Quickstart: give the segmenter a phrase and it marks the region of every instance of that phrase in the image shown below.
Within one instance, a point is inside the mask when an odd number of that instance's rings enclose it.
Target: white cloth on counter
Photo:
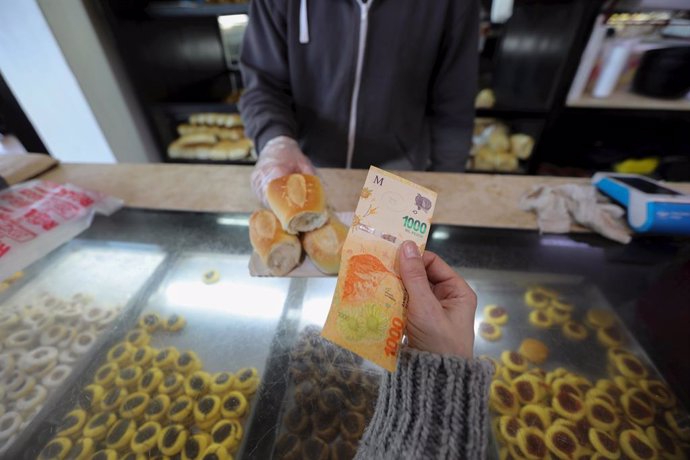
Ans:
[[[538,225],[541,232],[552,233],[569,233],[573,221],[615,241],[626,244],[630,242],[631,238],[629,230],[622,218],[625,212],[622,208],[609,202],[606,198],[599,194],[594,186],[588,185],[565,184],[557,187],[537,185],[521,197],[519,205],[522,210],[533,211],[537,214]]]

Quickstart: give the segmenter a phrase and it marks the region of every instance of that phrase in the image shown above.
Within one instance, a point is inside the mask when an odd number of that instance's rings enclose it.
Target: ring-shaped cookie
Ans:
[[[99,403],[101,410],[106,412],[113,411],[121,404],[128,395],[128,391],[124,388],[120,387],[113,387],[105,393]]]
[[[113,362],[109,362],[100,367],[95,373],[94,378],[94,382],[99,385],[106,389],[113,385],[117,376],[119,372],[119,366]]]
[[[197,401],[193,410],[195,420],[202,423],[210,420],[216,418],[221,411],[221,399],[216,395],[206,395]]]
[[[4,342],[8,349],[15,348],[25,348],[30,347],[33,345],[36,335],[32,330],[27,329],[24,329],[14,332],[7,337]]]
[[[84,410],[76,409],[65,415],[65,416],[56,428],[57,436],[69,437],[80,433],[86,422],[87,414]]]
[[[13,373],[15,369],[15,361],[12,355],[8,353],[0,354],[0,381],[3,381]]]
[[[519,410],[519,405],[518,398],[514,391],[509,386],[502,382],[495,379],[490,386],[490,394],[489,399],[490,407],[497,412],[504,415],[517,415]]]
[[[154,367],[152,367],[142,374],[137,385],[138,390],[145,392],[149,394],[155,392],[163,380],[165,375],[161,369]]]
[[[5,441],[9,439],[18,431],[19,427],[23,421],[21,416],[18,412],[12,411],[6,413],[0,417],[0,441]]]
[[[158,367],[162,369],[170,369],[174,368],[176,362],[179,356],[179,353],[177,349],[173,347],[167,347],[160,350],[156,355],[153,360],[153,364]]]
[[[47,391],[45,387],[41,385],[35,385],[31,391],[27,394],[21,398],[16,401],[16,408],[24,413],[28,412],[32,410],[43,403],[47,396]]]
[[[69,336],[70,332],[67,328],[61,325],[57,324],[49,327],[42,331],[39,337],[39,341],[40,345],[45,346],[55,346],[64,339]]]
[[[62,364],[65,364],[70,365],[75,363],[79,358],[75,353],[68,349],[66,349],[61,351],[58,355],[58,362]]]
[[[150,401],[150,396],[144,392],[135,392],[135,393],[128,395],[122,402],[119,407],[119,412],[122,418],[127,419],[137,419],[144,413],[148,406]]]
[[[182,329],[186,325],[186,321],[182,315],[174,314],[167,318],[167,319],[164,323],[164,327],[166,331],[172,332],[176,332]]]
[[[559,458],[565,460],[580,458],[581,448],[577,437],[569,427],[561,424],[555,424],[547,427],[545,434],[545,441],[549,451]]]
[[[143,368],[151,362],[158,352],[158,351],[153,348],[149,346],[142,346],[136,350],[132,356],[131,360],[133,365],[139,366]]]
[[[150,399],[149,403],[144,413],[144,416],[147,421],[156,421],[160,420],[164,418],[166,414],[171,402],[170,397],[164,394],[160,394]]]
[[[108,351],[107,358],[109,362],[114,363],[121,367],[125,367],[127,365],[131,362],[131,356],[134,352],[134,347],[130,343],[126,342],[120,342],[114,346]]]
[[[186,395],[182,395],[172,402],[169,407],[167,413],[167,418],[171,421],[175,423],[180,423],[184,422],[189,418],[192,413],[194,409],[194,402],[191,397]]]
[[[491,324],[498,325],[504,325],[508,322],[509,316],[507,311],[504,307],[497,305],[488,305],[484,307],[484,321]]]
[[[223,394],[227,392],[233,388],[235,383],[235,379],[234,375],[228,372],[218,372],[212,376],[212,380],[210,385],[210,389],[211,393],[216,394]]]
[[[32,376],[24,376],[19,385],[14,387],[14,389],[7,392],[7,398],[12,401],[16,401],[21,398],[30,393],[36,384],[36,379]],[[7,386],[9,389],[9,382]]]
[[[91,306],[84,309],[82,317],[85,322],[90,323],[99,323],[102,319],[106,317],[107,313],[106,309],[98,306]]]
[[[658,458],[658,451],[644,433],[632,429],[623,431],[620,435],[620,446],[622,451],[632,460],[644,460],[654,458]]]
[[[543,432],[535,428],[525,427],[527,428],[520,429],[518,433],[518,445],[521,451],[525,454],[526,458],[530,459],[539,460],[545,458],[548,453],[548,449]]]
[[[154,421],[148,421],[139,427],[130,442],[130,446],[133,452],[138,453],[146,453],[153,449],[157,444],[160,432],[162,428],[160,424]]]
[[[143,373],[141,367],[137,366],[128,366],[120,369],[115,379],[115,385],[121,387],[131,389],[135,388]]]
[[[90,460],[95,451],[96,446],[94,440],[90,438],[80,437],[74,444],[69,454],[71,459],[78,460]]]
[[[182,451],[182,460],[198,460],[202,458],[204,452],[211,442],[210,436],[203,434],[198,434],[188,437]]]
[[[116,450],[110,449],[103,449],[94,453],[90,460],[118,460],[118,454]]]
[[[201,369],[202,365],[201,361],[196,353],[192,351],[185,351],[179,355],[176,361],[175,366],[178,371],[186,375],[192,373]]]
[[[109,449],[120,450],[129,445],[137,429],[136,424],[132,419],[121,419],[116,421],[110,429],[107,434],[104,440]]]
[[[163,380],[159,386],[158,390],[160,393],[175,397],[177,396],[177,394],[183,391],[184,383],[185,379],[181,374],[174,372],[166,374]]]
[[[174,424],[163,428],[158,438],[157,444],[159,449],[164,455],[171,456],[180,453],[188,437],[188,433],[182,424]]]
[[[63,437],[56,437],[46,444],[39,454],[38,456],[38,460],[62,460],[66,458],[72,447],[73,443],[69,438]]]
[[[92,438],[95,440],[101,440],[105,437],[107,433],[117,420],[116,415],[110,412],[102,412],[94,415],[87,421],[83,429],[84,436]]]
[[[588,335],[587,329],[581,324],[575,321],[569,320],[564,323],[562,327],[562,331],[565,337],[572,340],[576,341],[580,341],[586,339]]]
[[[85,331],[87,332],[82,332],[76,335],[72,342],[70,347],[72,351],[78,355],[82,355],[86,353],[91,350],[94,345],[96,341],[96,336],[93,332]]]
[[[554,324],[552,320],[545,311],[536,310],[531,312],[528,316],[529,322],[533,325],[539,328],[545,329],[550,327]]]
[[[54,389],[62,385],[72,372],[72,366],[61,364],[54,367],[52,371],[42,379],[42,384],[50,389]]]
[[[531,308],[542,309],[547,308],[551,301],[552,296],[547,293],[544,289],[537,287],[526,290],[524,297],[524,300],[527,306]]]
[[[248,406],[247,400],[243,393],[236,391],[231,391],[221,399],[221,404],[220,409],[224,418],[240,418],[246,413]]]
[[[83,389],[77,397],[77,406],[86,411],[92,411],[99,407],[100,407],[100,402],[105,394],[105,390],[101,385],[91,384],[83,388]]]
[[[155,332],[161,325],[161,320],[159,315],[155,313],[147,313],[140,318],[138,325],[141,329],[142,328],[148,332],[151,333]]]
[[[241,368],[235,375],[235,389],[240,391],[246,395],[252,395],[256,390],[258,386],[260,381],[257,369],[255,368]]]
[[[502,333],[501,328],[497,325],[486,322],[480,322],[478,329],[479,335],[483,338],[488,341],[497,341],[502,337]]]
[[[26,372],[33,372],[35,369],[40,368],[51,362],[56,362],[58,357],[58,351],[55,347],[49,346],[40,346],[27,353],[19,360],[18,365],[19,368]]]

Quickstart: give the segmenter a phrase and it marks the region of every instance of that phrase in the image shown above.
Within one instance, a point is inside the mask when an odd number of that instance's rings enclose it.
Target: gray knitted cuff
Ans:
[[[405,458],[424,459],[484,459],[487,441],[488,391],[492,373],[491,365],[487,361],[446,356],[404,348],[400,355],[397,372],[384,374],[374,415],[360,442],[356,459],[396,459]]]

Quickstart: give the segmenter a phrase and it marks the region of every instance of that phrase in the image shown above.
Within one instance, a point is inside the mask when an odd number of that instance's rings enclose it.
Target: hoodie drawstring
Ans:
[[[300,5],[300,26],[299,41],[301,44],[305,44],[309,43],[309,29],[307,9],[307,0],[301,0]]]

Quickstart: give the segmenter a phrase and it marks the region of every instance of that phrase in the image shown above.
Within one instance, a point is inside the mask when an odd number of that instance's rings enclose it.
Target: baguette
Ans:
[[[302,232],[308,232],[320,228],[328,221],[328,213],[326,209],[325,194],[318,176],[299,174],[292,174],[275,179],[268,184],[266,192],[266,199],[271,209],[280,221],[284,230],[293,235]]]
[[[252,246],[272,275],[277,276],[284,276],[300,263],[302,247],[298,238],[283,231],[279,221],[271,211],[265,209],[256,211],[252,214],[249,220],[249,233]]]
[[[339,270],[340,264],[342,247],[348,233],[348,227],[341,222],[336,216],[331,214],[327,223],[320,228],[306,233],[302,236],[302,244],[305,251],[319,270],[326,274],[337,274]]]

